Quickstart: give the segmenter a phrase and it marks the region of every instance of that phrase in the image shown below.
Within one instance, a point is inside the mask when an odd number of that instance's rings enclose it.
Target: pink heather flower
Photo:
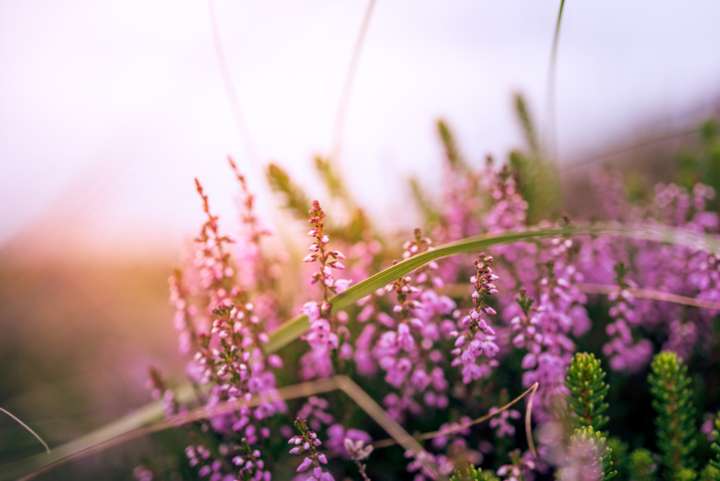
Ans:
[[[515,428],[511,422],[520,418],[521,416],[519,411],[512,409],[508,409],[496,414],[499,408],[493,406],[490,410],[489,414],[494,415],[489,422],[490,427],[494,429],[497,437],[499,438],[508,437],[513,437],[515,433]]]
[[[490,209],[484,217],[483,223],[486,230],[491,233],[496,233],[522,229],[527,223],[527,204],[518,190],[515,179],[507,166],[498,171],[493,172],[492,179],[492,183],[490,187],[490,195],[492,202]]]
[[[497,471],[497,475],[504,481],[528,481],[533,479],[533,473],[536,469],[536,464],[534,460],[534,456],[529,452],[525,452],[521,456],[519,451],[516,450],[510,453],[511,462],[510,464],[502,465]]]
[[[628,289],[634,285],[626,277],[626,270],[622,263],[616,266],[616,281],[619,289],[608,297],[612,304],[609,314],[614,320],[606,326],[606,331],[610,339],[603,347],[603,352],[609,359],[611,368],[616,371],[637,372],[646,366],[652,354],[652,344],[646,338],[636,342],[632,333],[633,327],[639,325],[638,310],[635,305],[633,296]]]
[[[486,318],[496,314],[494,309],[486,303],[486,297],[498,293],[494,282],[497,278],[492,270],[492,256],[482,256],[475,261],[476,273],[470,279],[473,289],[472,297],[474,306],[470,313],[463,317],[459,323],[458,330],[452,332],[451,336],[455,337],[454,348],[451,352],[453,356],[452,366],[461,367],[463,382],[467,384],[473,381],[487,377],[498,364],[494,358],[497,354],[499,349],[495,341],[495,332]]]
[[[312,481],[334,481],[333,477],[324,467],[328,462],[326,455],[317,450],[323,445],[315,432],[309,428],[305,420],[298,418],[295,422],[295,426],[299,434],[290,438],[289,443],[291,445],[290,454],[303,457],[302,461],[295,471],[300,475],[294,479]]]
[[[406,452],[405,457],[409,459],[407,467],[407,471],[413,475],[413,481],[437,480],[439,477],[444,478],[450,475],[454,469],[454,465],[450,459],[444,455],[434,455],[426,451],[421,451],[417,453]]]
[[[716,415],[713,413],[706,413],[700,428],[700,432],[704,435],[708,442],[713,442],[713,437],[714,423]]]
[[[377,317],[378,325],[377,339],[372,351],[377,364],[384,373],[386,382],[397,390],[385,396],[384,403],[390,415],[399,420],[407,413],[419,413],[423,405],[433,408],[444,409],[448,403],[447,391],[449,386],[443,367],[448,355],[440,349],[440,341],[448,340],[451,329],[443,328],[449,322],[455,305],[448,297],[438,295],[432,288],[442,284],[436,276],[437,264],[431,263],[412,274],[399,278],[384,290],[395,294],[395,302],[392,307],[392,315],[380,312]],[[423,237],[420,231],[416,230],[414,240],[405,243],[403,257],[407,258],[430,249],[430,239]]]
[[[351,459],[355,459],[354,454],[347,450],[348,440],[353,447],[359,446],[372,449],[370,435],[364,431],[352,428],[347,428],[338,422],[330,426],[327,431],[327,451],[333,455]]]
[[[211,213],[208,198],[199,180],[195,179],[196,189],[202,201],[204,212],[207,218],[201,228],[200,233],[195,240],[197,247],[195,255],[194,264],[198,272],[201,286],[208,296],[210,310],[232,303],[231,297],[236,294],[237,289],[235,285],[236,268],[230,263],[230,255],[226,245],[233,242],[231,238],[220,233],[218,222],[218,217]]]
[[[600,447],[595,441],[590,438],[579,436],[573,436],[561,464],[557,470],[556,477],[558,481],[601,481],[603,478],[603,467],[601,461],[602,452]]]
[[[324,427],[330,426],[335,420],[333,415],[328,412],[329,403],[326,399],[316,396],[310,396],[302,406],[298,412],[297,417],[304,420],[311,430],[318,432]]]
[[[149,374],[148,385],[151,391],[151,394],[154,400],[162,401],[164,411],[166,416],[172,416],[179,413],[179,405],[172,390],[168,389],[159,371],[152,367],[149,370]]]
[[[314,239],[309,248],[309,253],[303,261],[317,263],[319,268],[312,276],[312,283],[321,285],[322,297],[321,303],[309,302],[304,305],[303,310],[308,317],[310,326],[309,330],[302,338],[309,343],[311,350],[301,358],[302,369],[301,374],[304,379],[310,379],[318,377],[326,377],[332,374],[333,370],[331,353],[342,346],[341,354],[345,359],[352,356],[352,347],[343,340],[349,339],[349,332],[346,326],[347,316],[339,315],[333,316],[332,307],[329,301],[331,294],[336,294],[343,291],[348,287],[350,282],[344,279],[336,279],[333,275],[333,270],[342,270],[346,267],[343,262],[345,257],[340,251],[328,249],[329,238],[324,229],[324,221],[325,215],[318,201],[313,201],[309,221],[311,228],[308,234]]]
[[[169,279],[170,303],[175,308],[174,320],[174,324],[178,333],[179,345],[179,351],[183,354],[187,354],[196,347],[197,339],[196,330],[194,324],[194,319],[197,313],[195,307],[188,301],[188,293],[183,281],[183,275],[181,270],[177,269]]]
[[[369,442],[362,439],[353,439],[349,437],[344,438],[344,447],[345,451],[350,458],[355,461],[364,461],[369,457],[373,450],[373,446]]]
[[[152,471],[148,468],[144,466],[140,465],[134,468],[133,472],[133,476],[136,481],[153,481],[154,475]]]
[[[541,417],[548,413],[552,405],[558,397],[565,394],[564,380],[565,372],[575,348],[572,336],[580,336],[589,329],[590,322],[584,307],[587,297],[576,287],[582,280],[582,274],[568,261],[573,243],[568,239],[557,238],[550,241],[551,258],[546,267],[548,272],[540,281],[537,302],[533,302],[526,296],[519,299],[522,314],[515,317],[511,322],[513,334],[513,344],[527,350],[521,364],[524,370],[523,383],[527,387],[538,381],[540,387],[538,393],[539,401],[536,405],[536,414]]]
[[[335,279],[331,272],[334,270],[344,270],[345,266],[343,262],[346,258],[340,251],[328,249],[329,237],[324,230],[324,221],[325,215],[318,201],[313,201],[309,220],[311,227],[308,235],[314,239],[309,248],[309,253],[304,259],[305,262],[316,262],[319,266],[319,270],[312,275],[312,282],[320,284],[323,291],[323,298],[326,302],[330,293],[335,294],[342,291],[348,286],[349,282],[341,279]]]

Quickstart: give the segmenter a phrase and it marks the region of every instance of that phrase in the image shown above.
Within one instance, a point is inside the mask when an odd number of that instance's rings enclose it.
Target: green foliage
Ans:
[[[691,187],[695,182],[701,182],[711,186],[717,190],[720,189],[720,127],[715,119],[710,119],[702,124],[699,129],[699,134],[700,142],[699,146],[692,151],[685,152],[679,156],[679,163],[678,176],[680,183],[687,187]],[[717,198],[712,205],[717,206]]]
[[[641,448],[631,451],[628,461],[628,469],[629,479],[636,481],[654,481],[657,468],[653,455],[649,450]]]
[[[533,224],[543,219],[547,219],[557,214],[560,189],[557,172],[553,165],[545,159],[535,127],[525,100],[520,94],[515,94],[514,99],[515,110],[528,150],[527,152],[516,150],[511,151],[509,157],[509,163],[517,179],[519,190],[528,204],[528,213],[529,223]]]
[[[448,481],[499,481],[499,478],[491,471],[485,471],[472,465],[466,465],[466,466],[456,469],[450,477]]]
[[[701,473],[700,477],[700,481],[720,481],[720,469],[711,464],[708,464]]]
[[[651,372],[648,379],[653,399],[653,407],[656,412],[656,425],[657,443],[661,456],[661,462],[664,469],[664,474],[667,479],[676,479],[684,468],[694,468],[692,454],[696,445],[695,408],[692,398],[691,381],[687,373],[687,368],[674,352],[662,352],[654,357],[651,367]]]
[[[436,129],[442,143],[445,153],[446,159],[450,167],[454,170],[462,169],[466,171],[467,167],[461,155],[454,136],[446,121],[442,119],[438,119],[436,122]]]
[[[619,438],[614,436],[609,437],[607,442],[611,457],[612,456],[614,465],[618,472],[620,479],[628,479],[629,473],[629,460],[628,445]]]
[[[711,465],[719,471],[720,471],[720,411],[716,415],[714,422],[714,428],[712,432],[712,438],[711,449],[712,457],[710,461],[710,465]]]
[[[352,197],[341,175],[332,161],[328,158],[318,155],[314,159],[314,165],[328,192],[331,196],[342,201],[348,209],[356,209],[356,203]]]
[[[270,163],[267,168],[266,174],[268,182],[272,190],[281,195],[285,203],[285,207],[300,219],[305,220],[310,209],[310,202],[308,197],[303,190],[292,180],[287,172],[281,167],[274,163]]]
[[[570,439],[570,445],[579,443],[588,442],[592,443],[596,447],[599,458],[597,461],[602,468],[602,481],[609,481],[617,477],[618,473],[613,455],[608,445],[607,437],[601,432],[597,431],[591,426],[584,426],[575,429]]]
[[[568,403],[572,411],[574,421],[578,427],[592,427],[595,431],[602,432],[607,424],[608,420],[606,413],[609,405],[606,400],[609,389],[608,385],[605,381],[606,374],[602,367],[599,359],[593,353],[575,353],[566,375],[566,385],[570,393]]]
[[[527,145],[528,145],[531,154],[536,157],[541,157],[541,152],[540,143],[535,126],[529,111],[525,98],[519,93],[515,93],[513,96],[514,109]]]
[[[697,478],[697,473],[695,470],[688,468],[682,468],[673,479],[673,481],[695,481]]]

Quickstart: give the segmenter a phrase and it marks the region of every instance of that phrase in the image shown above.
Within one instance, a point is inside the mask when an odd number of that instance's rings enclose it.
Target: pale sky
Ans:
[[[260,164],[249,161],[233,120],[214,53],[207,1],[0,0],[0,242],[39,224],[46,225],[43,243],[66,243],[70,232],[76,241],[110,246],[132,240],[153,246],[167,238],[171,249],[191,235],[200,216],[191,178],[201,177],[220,213],[231,214],[234,185],[224,160],[227,153],[235,154],[257,190],[265,190]],[[544,112],[546,74],[557,1],[545,0],[378,0],[357,74],[349,112],[341,161],[355,193],[376,213],[403,212],[404,177],[414,172],[431,187],[440,153],[432,128],[435,117],[444,116],[455,126],[465,152],[479,161],[487,151],[501,156],[519,141],[510,104],[511,92],[524,91],[538,116]],[[569,159],[575,151],[599,147],[642,119],[659,115],[670,117],[720,94],[720,3],[716,0],[567,0],[557,75],[557,117],[560,159]],[[220,33],[250,135],[263,162],[272,158],[286,167],[314,193],[319,190],[310,170],[310,155],[329,149],[335,112],[352,46],[366,5],[364,0],[216,0]],[[384,215],[385,223],[404,222],[403,216]],[[267,206],[271,201],[265,193],[260,200]]]

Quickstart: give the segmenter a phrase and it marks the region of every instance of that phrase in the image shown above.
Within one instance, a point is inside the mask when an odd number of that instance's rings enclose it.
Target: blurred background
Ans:
[[[181,373],[167,297],[166,276],[181,259],[202,217],[192,178],[202,179],[227,232],[235,226],[234,202],[236,185],[224,157],[235,156],[272,227],[276,202],[266,185],[263,169],[270,159],[285,167],[310,194],[320,190],[311,168],[313,154],[329,154],[334,144],[337,112],[355,44],[368,4],[361,0],[308,0],[301,2],[266,0],[155,1],[147,2],[0,0],[0,387],[0,405],[13,411],[55,446],[146,403],[145,378],[148,364],[160,365],[170,373]],[[488,152],[500,158],[522,141],[512,107],[512,93],[523,92],[542,132],[552,123],[547,102],[548,67],[558,2],[547,0],[453,0],[446,2],[395,0],[375,4],[347,106],[339,163],[354,193],[386,229],[411,227],[416,219],[406,214],[408,176],[415,175],[432,193],[443,151],[434,133],[434,120],[442,116],[452,125],[467,158],[480,163]],[[590,166],[609,162],[638,168],[641,175],[653,175],[698,147],[697,125],[720,112],[720,63],[718,59],[720,4],[715,0],[567,1],[556,71],[555,135],[557,161],[566,177],[582,181]],[[34,453],[40,447],[8,419],[0,416],[0,464]]]

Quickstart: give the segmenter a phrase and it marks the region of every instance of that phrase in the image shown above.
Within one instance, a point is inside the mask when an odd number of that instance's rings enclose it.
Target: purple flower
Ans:
[[[494,358],[497,354],[499,349],[495,341],[495,332],[488,322],[488,317],[496,314],[494,309],[486,303],[486,297],[498,293],[494,282],[497,278],[492,269],[493,258],[489,256],[482,256],[475,261],[475,274],[470,280],[473,285],[472,297],[474,306],[472,310],[462,318],[458,325],[458,330],[452,331],[451,336],[455,337],[454,348],[451,352],[453,356],[452,366],[461,367],[463,382],[467,384],[473,381],[489,376],[498,363]]]
[[[318,450],[323,445],[316,433],[309,427],[304,419],[298,418],[295,422],[295,426],[298,434],[290,438],[289,443],[291,447],[290,452],[291,455],[303,457],[301,462],[296,469],[296,472],[301,474],[294,479],[300,480],[327,481],[335,481],[332,476],[324,467],[328,462],[327,456]]]

